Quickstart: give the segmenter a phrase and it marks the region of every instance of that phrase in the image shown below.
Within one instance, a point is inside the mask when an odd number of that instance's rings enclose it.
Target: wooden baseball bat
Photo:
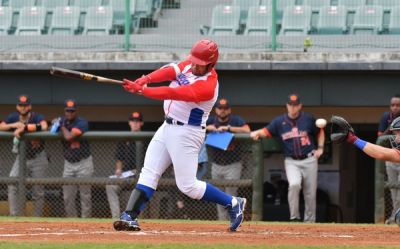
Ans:
[[[55,67],[51,67],[50,72],[50,74],[55,76],[64,77],[75,79],[79,79],[91,81],[90,80],[96,81],[100,83],[104,83],[122,85],[123,81],[108,78],[95,75],[86,73],[84,72],[76,71],[63,68]]]

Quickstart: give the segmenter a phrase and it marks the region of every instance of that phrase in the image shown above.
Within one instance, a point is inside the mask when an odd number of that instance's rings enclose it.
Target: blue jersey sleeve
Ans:
[[[389,112],[385,112],[381,118],[380,121],[378,129],[378,131],[383,133],[387,128],[388,128],[389,124],[388,120],[390,119],[390,115]]]
[[[217,117],[213,116],[210,116],[206,122],[206,126],[207,125],[215,124],[215,118]]]
[[[233,114],[232,119],[230,123],[231,126],[240,127],[244,126],[246,123],[240,116],[234,115]]]
[[[273,119],[265,128],[269,131],[272,136],[277,136],[281,135],[279,133],[278,124],[280,123],[281,117],[276,117],[278,118]]]
[[[40,122],[45,120],[44,116],[41,114],[35,114],[32,120],[32,123],[40,123]]]
[[[89,130],[88,123],[87,121],[83,119],[79,119],[75,125],[74,128],[75,128],[79,129],[82,133],[82,134],[88,131]]]
[[[311,130],[312,134],[317,135],[318,135],[318,134],[320,130],[321,129],[317,127],[315,123],[316,123],[316,119],[311,115],[310,114],[310,118],[311,128],[312,126]]]
[[[12,113],[6,118],[5,123],[10,124],[10,123],[14,123],[19,121],[19,114],[15,112],[13,113]]]

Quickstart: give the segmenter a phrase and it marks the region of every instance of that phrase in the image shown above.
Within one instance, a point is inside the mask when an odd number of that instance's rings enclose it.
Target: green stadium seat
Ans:
[[[235,6],[223,5],[218,5],[213,8],[212,15],[211,25],[210,29],[209,34],[214,35],[224,35],[237,34],[239,30],[240,12],[240,8]]]
[[[9,32],[12,26],[12,11],[10,7],[2,6],[0,6],[0,35],[7,35]]]
[[[87,12],[87,9],[90,7],[95,7],[102,6],[102,0],[70,0],[73,1],[73,4],[70,5],[75,6],[76,6],[80,8],[81,12]]]
[[[135,12],[134,16],[137,18],[144,18],[151,17],[152,15],[152,0],[135,0]]]
[[[379,6],[383,7],[384,12],[383,21],[383,25],[384,29],[387,29],[389,25],[390,20],[391,10],[393,7],[400,6],[400,1],[398,0],[371,0],[371,5]]]
[[[44,29],[45,27],[46,9],[43,7],[37,6],[33,6],[31,7],[24,7],[21,9],[18,21],[18,25],[15,34],[18,35],[40,35]]]
[[[311,27],[314,31],[315,30],[317,25],[319,13],[319,11],[321,7],[330,6],[330,0],[303,0],[303,5],[308,6],[310,6],[312,11],[311,22]]]
[[[35,5],[35,1],[37,0],[9,0],[9,5],[15,13],[16,12],[20,12],[18,11],[24,7],[31,7]]]
[[[63,7],[59,6],[61,7],[56,7],[53,14],[52,19],[51,25],[48,33],[51,35],[58,35],[62,34],[71,35],[75,34],[79,27],[79,23],[80,11],[79,7],[73,6],[65,6]]]
[[[330,0],[303,0],[303,5],[310,6],[312,9],[312,11],[319,11],[319,10],[321,7],[330,6]]]
[[[346,22],[347,10],[345,6],[325,6],[320,9],[319,17],[318,20],[317,29],[319,34],[344,34],[347,30]]]
[[[68,6],[69,4],[69,0],[42,0],[40,6],[42,6],[46,8],[48,12],[53,12],[56,7]]]
[[[389,24],[388,28],[389,34],[395,34],[399,35],[400,33],[400,6],[396,6],[391,9],[391,12]]]
[[[246,35],[271,35],[272,29],[272,11],[270,6],[259,6],[257,7],[250,7],[249,10],[248,17],[245,30],[244,33]]]
[[[310,26],[311,20],[311,7],[307,6],[290,6],[285,8],[283,15],[282,26],[280,34],[285,35],[303,35],[308,34],[311,28]]]
[[[113,24],[117,26],[123,26],[125,22],[125,0],[110,0],[109,4],[112,8],[114,13],[113,14]],[[130,12],[132,16],[135,12],[135,9],[136,1],[134,0],[130,0]]]
[[[379,6],[383,7],[384,11],[386,11],[390,12],[392,8],[396,6],[400,6],[400,1],[398,0],[371,0],[371,5]]]
[[[346,24],[349,28],[350,27],[352,26],[354,22],[354,18],[355,12],[358,7],[366,5],[366,0],[338,0],[338,6],[346,6],[348,12],[347,15],[347,20]]]
[[[353,12],[359,7],[362,6],[366,5],[366,0],[338,0],[338,5],[341,6],[346,6],[347,10]]]
[[[86,19],[85,27],[83,33],[83,34],[90,35],[109,35],[112,28],[113,16],[113,11],[111,7],[109,6],[98,6],[96,7],[89,7],[87,12]]]
[[[240,18],[240,24],[245,25],[247,19],[249,8],[255,6],[253,7],[259,6],[260,1],[258,0],[233,0],[232,5],[233,6],[237,6],[239,7],[241,11]]]
[[[286,7],[291,6],[295,6],[296,4],[296,0],[277,0],[277,22],[280,23],[282,22],[283,12]],[[272,6],[272,0],[260,0],[260,5],[263,6]]]
[[[361,6],[356,9],[356,12],[354,18],[354,23],[352,27],[351,28],[351,33],[354,34],[377,34],[382,31],[383,13],[383,8],[380,6]]]

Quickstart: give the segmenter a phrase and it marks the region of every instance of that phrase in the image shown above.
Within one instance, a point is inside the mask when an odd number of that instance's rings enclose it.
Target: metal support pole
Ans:
[[[125,38],[124,45],[124,51],[129,51],[130,47],[130,31],[131,21],[130,4],[130,0],[125,0],[125,15],[124,38]]]
[[[263,188],[264,172],[263,151],[262,142],[258,141],[253,143],[252,148],[254,165],[253,182],[252,208],[252,221],[261,221],[263,217]]]
[[[277,0],[272,0],[272,21],[271,38],[271,47],[273,52],[276,52],[277,46],[277,28],[276,30],[277,24]]]
[[[26,155],[27,157],[26,150],[26,145],[27,141],[25,139],[21,139],[19,146],[19,159],[18,180],[17,188],[18,190],[17,194],[18,198],[18,203],[17,207],[18,209],[17,216],[23,216],[26,204],[26,188],[25,183]]]
[[[383,224],[385,221],[385,198],[384,193],[385,187],[385,183],[384,179],[385,175],[385,162],[381,160],[375,160],[375,215],[374,213],[375,219],[375,223],[378,223]],[[380,136],[382,137],[378,137],[376,144],[379,145],[386,147],[391,147],[388,143],[389,140],[388,140],[390,136]]]

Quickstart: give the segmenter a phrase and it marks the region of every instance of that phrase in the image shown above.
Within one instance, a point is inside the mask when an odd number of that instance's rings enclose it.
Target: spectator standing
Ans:
[[[131,171],[135,175],[140,168],[143,164],[144,158],[144,152],[145,154],[143,143],[142,141],[120,141],[117,145],[116,155],[115,174],[116,177],[122,177],[123,172]],[[106,185],[106,191],[111,213],[113,219],[118,219],[121,213],[120,210],[120,195],[124,206],[126,206],[128,199],[133,188],[129,187],[128,191],[121,191],[125,188],[118,185]],[[142,113],[138,112],[133,112],[129,117],[129,122],[128,122],[131,132],[140,132],[143,125],[144,125]]]
[[[31,98],[26,95],[19,95],[16,107],[17,111],[10,114],[5,121],[0,123],[0,131],[6,131],[10,130],[14,132],[14,142],[17,146],[13,150],[13,152],[18,153],[18,143],[21,136],[25,133],[43,131],[47,130],[48,126],[43,115],[37,113],[32,111]],[[32,140],[27,142],[26,159],[26,166],[30,175],[34,178],[41,178],[45,177],[45,172],[49,165],[47,155],[45,151],[43,140]],[[34,207],[33,216],[42,216],[44,202],[44,186],[36,185],[32,187],[32,198],[34,202]],[[18,189],[16,185],[8,185],[8,196],[10,215],[13,216],[22,215],[22,210],[19,208],[17,195],[18,193]],[[18,177],[20,168],[19,164],[20,156],[17,155],[13,165],[9,177]]]
[[[316,199],[317,185],[318,159],[323,153],[325,137],[324,130],[317,127],[315,123],[315,118],[310,114],[302,112],[302,104],[297,94],[290,94],[286,105],[287,113],[273,119],[270,124],[261,129],[251,132],[251,136],[255,141],[261,137],[277,137],[283,142],[283,150],[285,158],[284,162],[287,179],[289,183],[288,199],[290,212],[290,221],[301,221],[299,209],[299,197],[300,189],[303,188],[305,204],[304,222],[315,222],[316,218]]]
[[[212,147],[209,149],[211,165],[211,173],[212,179],[221,180],[233,180],[240,179],[243,166],[242,159],[243,148],[233,140],[226,151],[218,148]],[[244,133],[249,133],[250,129],[244,120],[239,116],[232,113],[231,107],[226,98],[222,98],[217,103],[215,109],[216,115],[208,118],[206,128],[207,132],[221,132]],[[225,220],[228,218],[226,209],[223,206],[217,205],[218,220]],[[237,195],[238,187],[226,187],[221,190],[233,196]]]

